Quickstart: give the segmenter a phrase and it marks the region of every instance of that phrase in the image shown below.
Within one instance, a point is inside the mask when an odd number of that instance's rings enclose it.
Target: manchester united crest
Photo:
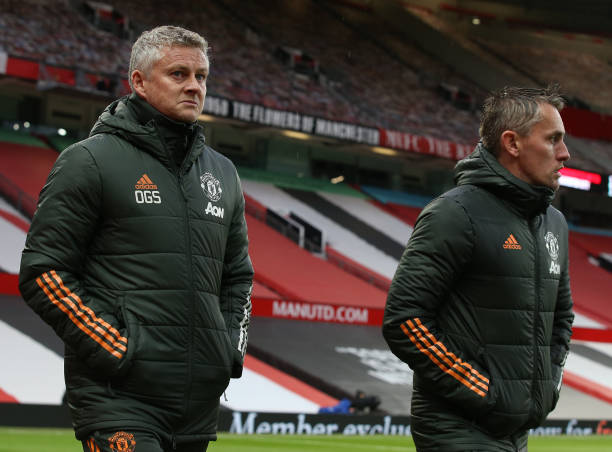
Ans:
[[[219,180],[214,177],[211,173],[207,172],[200,177],[201,182],[201,186],[205,194],[210,201],[216,202],[221,198],[222,190]]]
[[[133,434],[121,431],[116,433],[108,439],[109,441],[110,449],[114,452],[134,452],[136,446],[136,442]]]
[[[552,260],[557,260],[558,257],[559,247],[557,239],[553,233],[549,231],[545,236],[545,239],[546,247],[548,251],[550,256]]]

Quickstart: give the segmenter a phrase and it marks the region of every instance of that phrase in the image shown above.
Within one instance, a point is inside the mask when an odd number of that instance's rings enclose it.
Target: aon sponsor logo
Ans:
[[[209,202],[205,210],[205,214],[208,215],[212,215],[219,218],[223,218],[224,216],[224,208],[222,208],[212,204],[213,203]]]
[[[553,274],[558,275],[560,274],[560,265],[555,261],[551,261],[551,263],[549,269],[549,274]]]
[[[161,196],[159,190],[135,190],[135,199],[138,204],[161,204]]]

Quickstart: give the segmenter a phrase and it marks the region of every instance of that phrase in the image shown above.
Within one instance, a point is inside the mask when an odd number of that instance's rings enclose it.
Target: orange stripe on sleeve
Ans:
[[[419,351],[427,356],[433,362],[445,373],[450,375],[480,396],[484,398],[487,394],[472,384],[460,375],[455,372],[452,368],[448,368],[433,355],[429,349],[424,347],[416,337],[412,334],[410,330],[405,324],[401,324],[401,329],[409,338],[415,345]]]
[[[101,318],[97,317],[93,311],[88,306],[84,305],[82,301],[78,295],[65,286],[60,276],[59,276],[54,269],[50,273],[57,282],[66,295],[66,296],[70,297],[75,300],[81,309],[89,314],[94,322],[97,322],[106,327],[110,333],[116,337],[120,341],[127,343],[127,339],[120,335],[119,331],[117,330]]]
[[[419,318],[414,318],[414,320],[419,327],[428,337],[433,342],[447,355],[453,360],[465,367],[478,378],[484,382],[487,386],[489,383],[489,379],[485,377],[481,374],[468,363],[463,361],[454,354],[452,352],[448,351],[444,344],[435,338],[432,333],[430,333],[426,326],[421,322]]]
[[[413,333],[416,333],[417,338],[429,349],[433,350],[449,367],[455,369],[466,377],[471,383],[469,384],[480,386],[484,391],[488,391],[488,386],[477,379],[472,375],[465,368],[461,366],[461,363],[455,360],[451,361],[447,355],[443,354],[439,347],[443,345],[431,335],[432,342],[430,343],[423,335],[419,328],[414,325],[410,319],[407,322]]]
[[[110,345],[124,352],[127,350],[124,344],[118,342],[106,331],[99,326],[95,321],[91,319],[80,309],[74,304],[68,296],[63,296],[56,285],[49,277],[47,273],[42,275],[45,281],[51,289],[53,289],[59,300],[70,307],[74,312],[78,316],[90,327],[97,332],[100,336],[108,341]],[[94,315],[94,319],[99,319]],[[89,310],[93,313],[93,311]]]
[[[122,353],[114,349],[88,328],[62,303],[56,299],[54,295],[44,283],[42,279],[39,276],[36,280],[38,284],[53,304],[57,306],[63,313],[67,315],[72,322],[80,329],[100,345],[112,355],[119,359],[123,357]]]

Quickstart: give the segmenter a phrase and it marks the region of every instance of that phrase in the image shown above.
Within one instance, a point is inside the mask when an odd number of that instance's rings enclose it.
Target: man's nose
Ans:
[[[558,152],[558,160],[562,161],[566,161],[570,159],[570,154],[568,149],[564,141],[562,140],[560,144],[560,148]]]
[[[185,89],[189,91],[202,91],[202,86],[196,78],[196,74],[192,74],[188,79],[186,85],[185,84]]]

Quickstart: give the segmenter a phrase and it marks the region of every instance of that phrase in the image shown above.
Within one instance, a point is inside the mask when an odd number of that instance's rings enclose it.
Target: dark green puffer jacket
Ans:
[[[22,257],[19,287],[28,305],[50,324],[65,343],[65,373],[68,401],[78,439],[97,429],[147,429],[176,442],[215,438],[219,400],[232,376],[241,376],[251,309],[250,296],[253,272],[249,257],[243,194],[233,163],[205,145],[200,126],[181,125],[166,118],[133,95],[114,102],[101,114],[88,139],[71,146],[60,154],[41,193]],[[174,151],[182,152],[187,154],[178,168]]]
[[[479,146],[471,155],[456,165],[456,187],[430,203],[420,215],[392,282],[385,309],[383,333],[392,351],[414,370],[412,413],[413,436],[419,451],[459,451],[470,450],[515,451],[526,441],[526,430],[540,424],[557,403],[563,366],[569,347],[573,317],[568,272],[568,233],[564,216],[549,204],[555,195],[552,189],[530,185],[516,178],[500,165],[491,153]]]

